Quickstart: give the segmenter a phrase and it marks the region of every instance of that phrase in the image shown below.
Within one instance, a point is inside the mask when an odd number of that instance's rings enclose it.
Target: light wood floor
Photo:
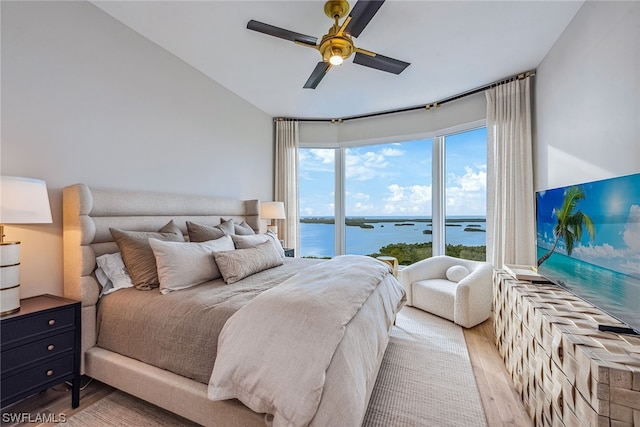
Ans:
[[[493,341],[493,331],[490,319],[480,325],[464,331],[473,370],[485,411],[489,427],[515,426],[528,427],[532,425],[506,371]],[[40,421],[63,421],[63,417],[69,418],[81,410],[110,394],[114,389],[100,382],[91,381],[81,393],[81,400],[79,408],[71,409],[70,392],[68,387],[60,385],[10,406],[2,410],[2,426],[52,426],[56,423]],[[23,422],[8,421],[6,418],[9,414],[23,416]]]

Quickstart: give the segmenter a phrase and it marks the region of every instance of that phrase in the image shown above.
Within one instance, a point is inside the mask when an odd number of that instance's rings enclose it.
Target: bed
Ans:
[[[326,261],[282,257],[282,264],[242,276],[232,284],[230,278],[237,271],[226,267],[223,277],[183,289],[169,290],[128,288],[100,297],[102,288],[96,277],[96,257],[121,251],[110,229],[155,232],[172,223],[189,242],[188,222],[214,227],[226,221],[251,228],[251,233],[262,233],[259,200],[241,200],[194,195],[93,189],[83,183],[65,187],[63,194],[64,296],[82,301],[82,373],[205,426],[322,425],[361,425],[396,315],[404,302],[404,291],[387,266],[367,257],[339,257]],[[228,259],[243,251],[214,251],[220,272]],[[316,293],[332,286],[334,296]],[[165,243],[162,247],[187,248],[176,243]],[[258,245],[242,253],[258,254]],[[158,274],[163,265],[158,257]],[[271,241],[259,246],[272,246]]]

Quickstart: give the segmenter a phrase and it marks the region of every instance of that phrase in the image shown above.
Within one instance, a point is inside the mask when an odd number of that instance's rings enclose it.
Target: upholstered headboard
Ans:
[[[96,344],[96,306],[101,288],[95,277],[96,257],[106,253],[113,253],[119,251],[108,228],[113,227],[126,230],[149,231],[156,231],[173,219],[186,236],[186,220],[208,225],[218,225],[221,218],[227,219],[231,218],[238,223],[245,221],[256,231],[260,231],[260,202],[256,200],[239,200],[206,196],[186,195],[163,193],[105,190],[92,189],[84,184],[77,184],[64,188],[63,195],[64,286],[64,293],[66,297],[82,301],[82,354]],[[84,373],[84,355],[82,361],[82,369]]]

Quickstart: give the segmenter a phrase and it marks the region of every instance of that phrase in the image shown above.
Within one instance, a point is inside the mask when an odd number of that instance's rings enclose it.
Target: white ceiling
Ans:
[[[537,67],[583,3],[579,1],[427,1],[387,0],[354,43],[358,47],[412,63],[402,74],[396,75],[351,63],[351,57],[341,66],[332,68],[315,90],[302,88],[320,58],[319,52],[281,39],[245,29],[247,22],[252,19],[321,39],[333,22],[323,13],[324,1],[237,1],[91,1],[99,8],[273,117],[339,118],[431,103]]]

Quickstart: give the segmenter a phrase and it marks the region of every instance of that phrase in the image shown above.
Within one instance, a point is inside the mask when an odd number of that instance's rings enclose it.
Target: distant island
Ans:
[[[365,229],[372,229],[375,227],[371,224],[382,223],[380,227],[384,227],[384,223],[393,223],[394,226],[414,226],[418,223],[432,224],[432,218],[392,218],[394,217],[382,218],[352,217],[347,217],[345,220],[345,226],[358,227]],[[446,218],[446,227],[462,227],[460,223],[469,222],[487,223],[485,218],[469,217],[471,218]],[[335,224],[335,217],[300,217],[300,223],[321,224]],[[473,232],[487,232],[477,224],[471,224],[464,228],[464,231]],[[431,230],[423,230],[423,234],[432,234]]]

